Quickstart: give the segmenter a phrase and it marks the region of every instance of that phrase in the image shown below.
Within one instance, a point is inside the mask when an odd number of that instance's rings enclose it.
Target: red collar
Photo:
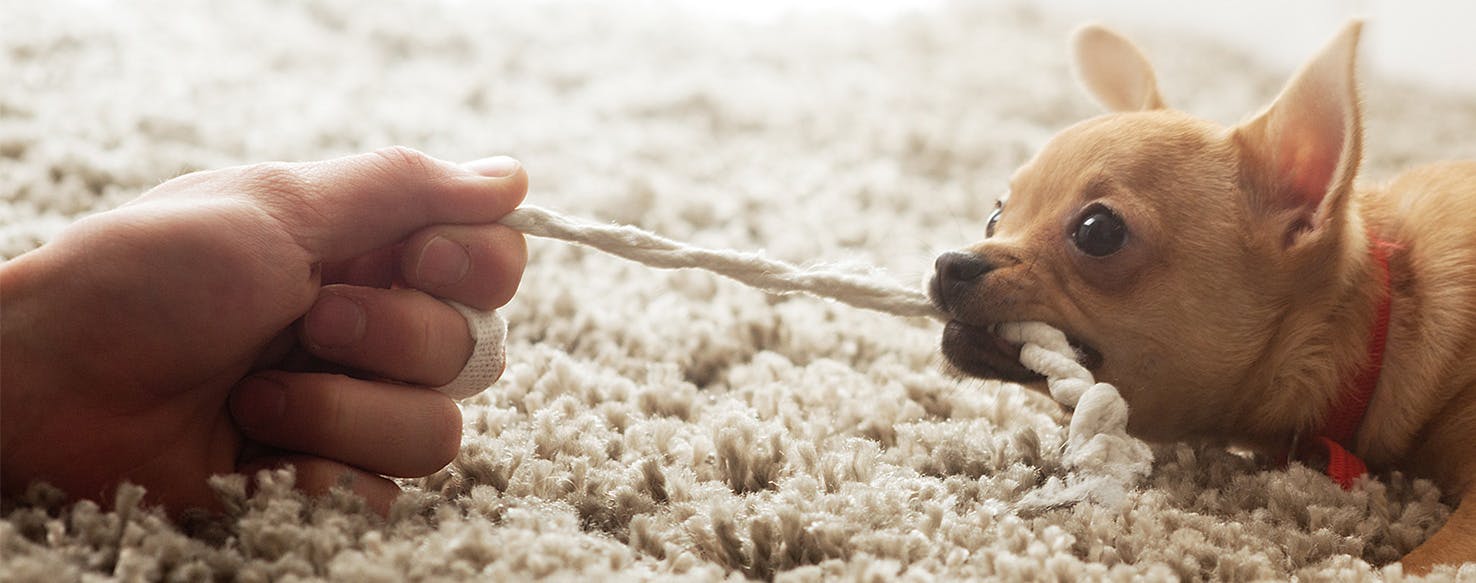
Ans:
[[[1345,489],[1350,489],[1355,479],[1368,471],[1364,462],[1350,451],[1354,444],[1354,438],[1364,418],[1366,410],[1381,374],[1391,309],[1392,295],[1389,253],[1394,246],[1370,234],[1371,255],[1380,272],[1379,279],[1383,293],[1376,309],[1375,320],[1369,336],[1368,360],[1344,383],[1340,396],[1322,427],[1307,441],[1294,448],[1293,455],[1305,458],[1309,453],[1324,454],[1328,461],[1325,473]]]

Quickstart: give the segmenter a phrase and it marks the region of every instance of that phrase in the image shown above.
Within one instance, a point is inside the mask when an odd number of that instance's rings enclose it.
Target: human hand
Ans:
[[[164,183],[117,209],[80,220],[44,246],[0,266],[0,490],[14,496],[34,480],[45,480],[78,497],[109,501],[116,486],[125,480],[147,487],[147,500],[176,510],[219,507],[207,477],[293,462],[300,488],[316,492],[344,482],[383,512],[400,490],[388,477],[426,476],[453,460],[460,443],[461,413],[449,397],[426,388],[455,378],[472,353],[473,341],[463,317],[438,297],[489,310],[505,304],[515,292],[527,259],[523,235],[494,222],[522,202],[528,177],[512,158],[492,158],[459,166],[399,147],[313,163],[270,163],[189,174]]]

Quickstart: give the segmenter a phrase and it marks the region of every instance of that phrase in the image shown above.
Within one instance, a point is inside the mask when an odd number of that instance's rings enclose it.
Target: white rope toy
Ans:
[[[1021,347],[1020,361],[1024,366],[1046,377],[1051,397],[1063,405],[1075,409],[1069,427],[1064,459],[1066,467],[1076,470],[1064,483],[1055,478],[1022,499],[1020,506],[1041,508],[1058,506],[1087,499],[1106,505],[1116,506],[1126,501],[1126,493],[1152,470],[1153,453],[1147,444],[1127,434],[1128,406],[1114,385],[1095,382],[1092,373],[1074,359],[1076,354],[1063,332],[1041,322],[1001,323],[995,331],[1001,339]]]
[[[1128,407],[1115,387],[1106,383],[1096,383],[1091,373],[1076,361],[1076,354],[1061,331],[1040,322],[1001,323],[995,332],[1006,341],[1021,346],[1021,363],[1046,378],[1052,398],[1073,410],[1065,451],[1065,466],[1077,471],[1064,482],[1054,477],[1045,486],[1025,497],[1020,504],[1027,507],[1050,507],[1086,500],[1115,505],[1124,501],[1126,492],[1151,470],[1152,453],[1147,445],[1126,433]],[[755,253],[697,248],[635,227],[579,221],[539,207],[525,205],[504,216],[499,222],[524,234],[579,243],[654,267],[703,269],[773,293],[805,293],[858,307],[904,316],[948,320],[922,292],[862,274],[796,266]],[[437,389],[459,400],[482,392],[503,370],[506,323],[495,311],[480,311],[449,301],[466,318],[477,347],[460,377]]]
[[[435,389],[457,400],[468,398],[484,391],[500,377],[505,367],[505,343],[507,332],[507,323],[495,310],[483,311],[446,299],[445,303],[457,310],[466,321],[474,343],[473,354],[455,379]]]

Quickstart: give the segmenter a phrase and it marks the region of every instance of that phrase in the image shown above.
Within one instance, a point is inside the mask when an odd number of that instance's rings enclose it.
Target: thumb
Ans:
[[[401,240],[421,228],[434,224],[478,224],[494,222],[518,206],[526,195],[528,180],[519,162],[507,157],[490,158],[462,165],[440,160],[409,148],[395,147],[320,162],[260,165],[243,169],[258,188],[250,188],[246,194],[273,216],[303,248],[320,261],[335,261],[350,258]]]

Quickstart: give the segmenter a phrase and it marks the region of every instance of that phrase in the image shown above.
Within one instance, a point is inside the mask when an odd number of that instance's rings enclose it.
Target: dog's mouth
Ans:
[[[942,351],[947,360],[962,373],[976,377],[993,378],[1020,383],[1043,381],[1043,376],[1027,368],[1020,363],[1020,347],[1006,341],[995,334],[992,326],[975,325],[951,319],[945,326],[942,341]],[[1095,370],[1103,364],[1102,354],[1090,346],[1068,335],[1068,340],[1077,353],[1077,360],[1089,370]]]

